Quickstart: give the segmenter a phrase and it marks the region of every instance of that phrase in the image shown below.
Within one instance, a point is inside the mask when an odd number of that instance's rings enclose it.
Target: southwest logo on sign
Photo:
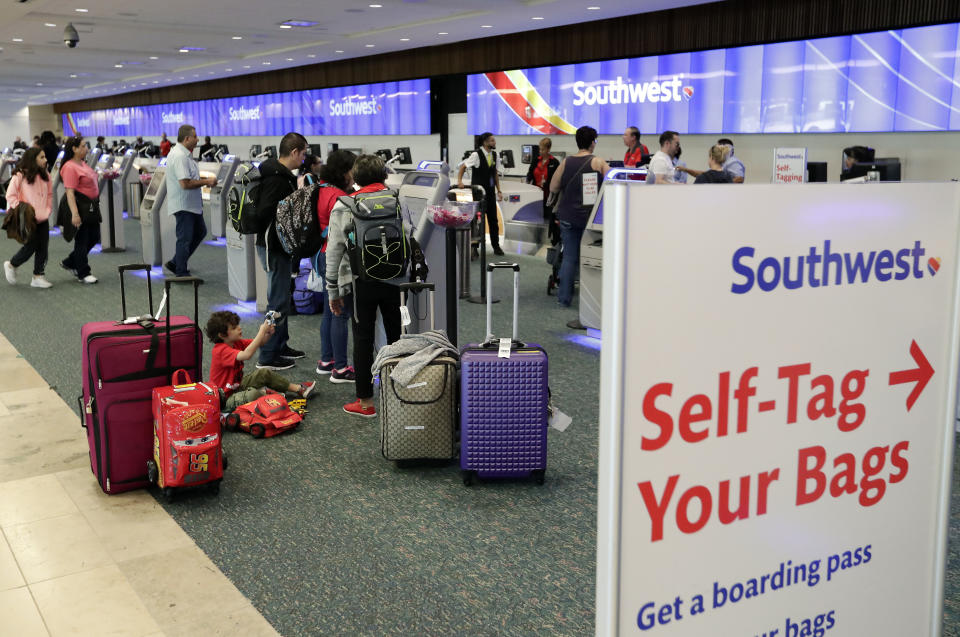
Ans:
[[[686,100],[689,101],[693,98],[694,92],[693,87],[689,86],[685,86],[682,90],[683,95]]]
[[[604,85],[588,85],[582,81],[574,82],[572,88],[575,98],[573,102],[573,106],[589,105],[624,104],[652,102],[678,102],[683,99],[681,91],[682,75],[674,75],[672,79],[660,81],[625,83],[620,76]],[[688,100],[693,96],[693,87],[685,87],[683,91],[683,96],[689,88]]]
[[[924,277],[921,258],[926,252],[919,240],[915,241],[912,247],[906,247],[896,250],[885,249],[866,252],[834,252],[830,240],[825,240],[820,251],[817,246],[811,246],[807,254],[781,257],[770,256],[758,257],[755,247],[743,246],[735,251],[732,258],[732,267],[736,278],[730,287],[733,294],[744,294],[757,287],[764,292],[771,292],[781,286],[789,291],[807,286],[812,288],[867,283],[873,280],[878,282],[899,281],[911,278],[920,279]],[[931,258],[927,263],[928,272],[933,276],[940,267],[940,258]]]
[[[238,109],[231,107],[228,110],[230,121],[253,121],[262,119],[262,113],[261,108],[259,105],[251,109],[242,106]]]
[[[346,98],[342,101],[331,101],[329,105],[329,116],[344,116],[373,115],[382,111],[382,105],[372,96],[368,99],[362,99]]]

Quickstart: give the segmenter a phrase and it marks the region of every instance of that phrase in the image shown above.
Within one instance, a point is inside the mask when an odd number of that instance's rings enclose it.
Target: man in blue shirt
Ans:
[[[723,166],[723,171],[731,175],[733,183],[743,183],[745,178],[745,167],[742,161],[734,155],[734,145],[732,140],[728,138],[722,138],[717,141],[717,145],[725,145],[729,147],[729,155],[727,160]]]
[[[180,127],[178,133],[178,144],[168,153],[166,177],[168,212],[176,217],[176,251],[173,260],[166,262],[163,266],[176,276],[189,276],[188,260],[206,236],[207,229],[203,219],[202,197],[200,189],[204,186],[214,187],[217,182],[215,177],[200,179],[198,166],[191,155],[198,142],[198,137],[194,126],[186,124]]]

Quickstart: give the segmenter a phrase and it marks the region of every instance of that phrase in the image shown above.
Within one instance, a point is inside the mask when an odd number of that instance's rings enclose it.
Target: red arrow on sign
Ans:
[[[912,340],[910,348],[910,353],[918,367],[913,369],[894,372],[890,373],[889,378],[889,385],[894,385],[915,382],[915,386],[907,398],[906,403],[907,411],[910,410],[927,384],[934,374],[934,370],[917,344],[915,340]]]

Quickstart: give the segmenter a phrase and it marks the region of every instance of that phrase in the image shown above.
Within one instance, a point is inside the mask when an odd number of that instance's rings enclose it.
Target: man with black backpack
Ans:
[[[258,230],[256,244],[259,258],[266,272],[268,281],[267,296],[267,309],[278,312],[280,316],[276,321],[274,334],[260,349],[257,368],[279,370],[293,368],[295,359],[304,357],[306,353],[289,347],[288,319],[291,309],[292,262],[290,257],[283,249],[277,236],[275,225],[278,203],[297,189],[297,177],[291,172],[302,165],[308,147],[307,140],[298,133],[288,133],[282,139],[279,146],[279,158],[266,159],[259,167],[260,181],[256,198],[255,217]]]
[[[354,342],[353,354],[357,400],[344,406],[344,412],[368,418],[377,416],[373,401],[372,365],[374,360],[374,335],[378,308],[382,317],[388,344],[397,341],[401,335],[400,292],[396,284],[407,274],[410,258],[410,246],[397,194],[383,185],[387,175],[384,161],[376,155],[361,155],[357,159],[352,171],[354,183],[361,188],[352,195],[340,197],[330,214],[326,254],[326,278],[330,309],[337,317],[342,313],[344,301],[340,292],[352,282],[355,311],[353,324]]]

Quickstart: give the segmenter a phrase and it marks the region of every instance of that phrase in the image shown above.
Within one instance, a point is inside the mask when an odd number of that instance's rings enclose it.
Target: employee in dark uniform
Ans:
[[[467,167],[472,168],[471,185],[478,185],[483,187],[485,191],[485,215],[489,229],[490,241],[494,254],[500,256],[505,255],[499,244],[499,230],[497,206],[496,202],[502,199],[499,176],[499,159],[496,149],[496,140],[492,132],[485,132],[479,137],[480,147],[470,154],[460,167],[457,179],[459,188],[463,188],[463,176]]]

